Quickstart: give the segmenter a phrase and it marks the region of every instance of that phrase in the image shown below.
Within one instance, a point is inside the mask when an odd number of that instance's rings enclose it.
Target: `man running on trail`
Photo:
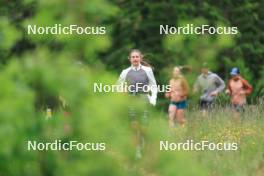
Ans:
[[[129,86],[128,92],[131,97],[134,97],[141,101],[145,102],[145,108],[142,113],[142,111],[135,109],[136,105],[133,105],[133,101],[131,104],[128,111],[129,117],[131,122],[131,126],[134,131],[134,142],[136,146],[136,159],[141,159],[141,152],[144,146],[144,128],[148,120],[149,113],[148,110],[149,104],[156,105],[157,91],[157,87],[156,82],[151,66],[143,60],[143,56],[139,49],[133,49],[130,53],[128,58],[131,64],[131,66],[121,72],[118,82],[119,86],[127,82],[128,88]]]
[[[203,65],[201,71],[201,75],[199,75],[193,87],[193,92],[195,93],[200,92],[202,93],[200,97],[200,102],[199,104],[203,114],[205,116],[208,110],[212,109],[212,105],[216,97],[220,92],[224,90],[225,86],[225,84],[223,80],[216,74],[211,72],[208,68],[207,63],[203,63]]]

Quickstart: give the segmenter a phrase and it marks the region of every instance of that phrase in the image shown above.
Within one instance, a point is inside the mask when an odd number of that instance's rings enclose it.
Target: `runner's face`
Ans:
[[[236,82],[239,78],[239,76],[238,75],[232,75],[232,80],[233,78]]]
[[[130,55],[130,59],[131,65],[135,66],[135,67],[139,66],[139,65],[141,61],[141,57],[140,53],[136,52],[132,52]]]
[[[202,68],[201,71],[203,74],[208,74],[208,70],[209,72],[208,68]]]
[[[177,77],[180,73],[180,69],[176,67],[175,69],[174,67],[173,73],[173,77]]]

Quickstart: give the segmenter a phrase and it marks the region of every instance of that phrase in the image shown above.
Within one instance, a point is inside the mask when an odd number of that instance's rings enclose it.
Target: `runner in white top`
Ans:
[[[157,88],[156,81],[152,69],[150,65],[143,61],[143,56],[139,50],[134,49],[129,53],[129,58],[131,66],[124,70],[122,72],[119,77],[118,84],[120,85],[126,83],[129,88],[128,91],[130,96],[136,97],[140,100],[146,101],[146,107],[143,111],[136,109],[132,102],[128,110],[128,114],[131,121],[131,126],[134,132],[134,141],[136,148],[136,159],[140,159],[142,150],[144,146],[144,131],[145,131],[144,127],[147,123],[149,114],[148,109],[149,104],[156,105],[157,93]]]
[[[140,56],[136,54],[139,54],[135,52],[134,51],[135,55],[131,54],[131,66],[121,72],[120,77],[119,76],[118,84],[122,84],[126,82],[127,82],[129,86],[131,86],[132,91],[129,92],[132,93],[144,93],[148,94],[150,92],[144,92],[143,88],[148,86],[148,87],[150,91],[151,95],[148,95],[149,101],[149,103],[155,106],[156,105],[157,93],[157,86],[152,69],[150,67],[142,65],[141,64],[140,58],[137,57]]]

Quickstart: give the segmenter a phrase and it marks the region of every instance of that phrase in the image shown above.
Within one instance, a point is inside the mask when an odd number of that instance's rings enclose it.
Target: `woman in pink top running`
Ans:
[[[239,112],[243,111],[243,108],[246,103],[246,96],[252,93],[252,87],[245,79],[240,76],[239,69],[237,68],[233,68],[230,73],[232,77],[229,81],[228,84],[228,88],[226,91],[227,94],[230,95],[231,99],[231,104],[234,109],[235,110]]]

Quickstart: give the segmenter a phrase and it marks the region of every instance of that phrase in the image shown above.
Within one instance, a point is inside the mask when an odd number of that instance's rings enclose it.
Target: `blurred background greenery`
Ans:
[[[180,0],[156,1],[126,1],[120,0],[116,1],[96,0],[85,1],[43,0],[20,0],[8,1],[2,0],[0,6],[1,23],[0,27],[1,31],[0,36],[1,41],[0,50],[1,66],[6,65],[13,56],[20,56],[27,52],[31,52],[40,47],[45,47],[51,52],[57,53],[69,51],[75,59],[81,61],[86,65],[104,65],[108,71],[117,74],[129,64],[127,57],[129,51],[133,48],[139,48],[145,54],[146,60],[152,64],[159,84],[167,84],[170,74],[170,68],[176,65],[190,65],[194,71],[187,75],[190,84],[192,85],[195,78],[199,72],[200,63],[207,61],[212,71],[216,72],[227,81],[229,77],[230,68],[238,66],[243,75],[254,87],[253,95],[248,99],[251,103],[255,102],[256,98],[264,94],[263,90],[264,82],[263,78],[264,48],[263,44],[264,36],[262,30],[264,26],[262,22],[263,14],[262,9],[264,2],[260,1],[235,1],[225,0],[220,2],[202,1],[185,2]],[[159,24],[166,24],[172,26],[179,26],[186,23],[201,24],[208,24],[214,26],[237,26],[239,31],[238,35],[159,35]],[[69,25],[76,24],[83,26],[107,26],[107,34],[99,36],[85,35],[27,35],[26,31],[28,23],[43,26],[51,26],[55,24]],[[164,106],[163,94],[160,94],[160,107]]]
[[[0,0],[0,147],[0,175],[44,175],[183,175],[260,175],[264,173],[263,149],[264,145],[263,126],[263,103],[255,104],[264,94],[264,35],[263,31],[264,1],[249,0],[243,1],[224,0],[220,1],[198,1],[187,2],[183,0],[151,1],[135,0],[131,1],[119,0],[11,0]],[[159,140],[170,139],[167,133],[166,115],[163,110],[167,109],[167,102],[160,93],[157,108],[152,110],[152,121],[147,134],[148,146],[143,159],[137,163],[134,159],[134,146],[132,146],[130,125],[127,119],[127,105],[132,102],[126,96],[114,94],[94,94],[91,87],[94,82],[115,83],[121,70],[129,66],[128,53],[132,48],[139,48],[143,53],[150,64],[154,66],[154,73],[159,84],[167,84],[172,67],[176,65],[188,65],[193,68],[191,73],[186,73],[190,86],[199,73],[200,63],[207,61],[212,70],[228,81],[230,68],[238,66],[242,74],[254,86],[254,93],[248,98],[252,106],[246,115],[247,119],[242,125],[229,121],[228,113],[218,110],[214,121],[202,122],[194,109],[190,110],[187,129],[180,129],[171,140],[178,141],[189,139],[201,140],[205,138],[213,141],[238,140],[241,149],[236,152],[159,152]],[[98,142],[107,142],[106,152],[90,152],[80,151],[59,152],[55,151],[41,152],[26,151],[26,140],[51,141],[55,139]],[[186,23],[234,26],[238,26],[239,34],[234,36],[228,35],[159,35],[159,24],[178,26]],[[57,23],[62,25],[77,24],[83,26],[107,26],[107,34],[102,36],[82,35],[28,35],[26,31],[28,23],[44,26],[51,26]],[[64,114],[65,110],[58,99],[61,94],[68,103],[67,110],[71,112],[68,119]],[[46,108],[52,108],[53,117],[48,121],[44,119]],[[194,105],[197,97],[191,96]],[[136,108],[145,108],[140,105]]]

